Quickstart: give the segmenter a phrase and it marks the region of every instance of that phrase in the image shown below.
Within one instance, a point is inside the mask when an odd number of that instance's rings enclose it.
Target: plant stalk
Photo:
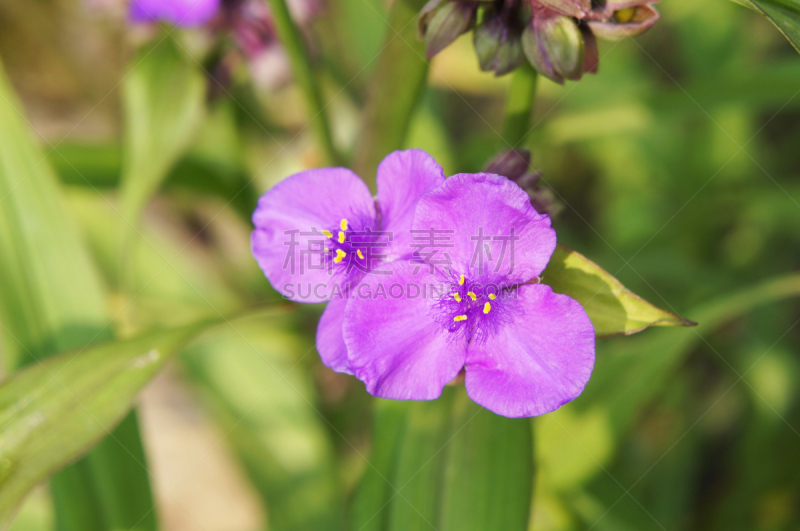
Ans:
[[[530,132],[530,126],[532,110],[535,102],[538,74],[530,64],[526,62],[515,71],[507,98],[503,136],[506,144],[505,149],[524,147],[525,140]]]
[[[268,0],[279,37],[289,57],[295,79],[300,87],[304,94],[311,122],[317,136],[327,164],[341,164],[341,159],[336,150],[333,140],[330,124],[322,102],[321,92],[315,77],[303,38],[291,15],[285,0]]]

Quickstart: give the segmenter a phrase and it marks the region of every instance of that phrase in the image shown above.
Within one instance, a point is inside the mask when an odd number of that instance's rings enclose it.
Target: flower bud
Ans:
[[[512,71],[521,65],[525,60],[521,40],[521,32],[512,21],[508,21],[506,17],[501,13],[486,18],[480,26],[474,31],[474,44],[482,71],[494,71],[496,76],[502,76]]]
[[[597,73],[599,66],[599,52],[596,37],[590,28],[585,24],[581,24],[580,27],[584,42],[584,60],[583,73]]]
[[[477,2],[450,1],[446,2],[432,13],[424,15],[426,19],[423,27],[426,49],[426,54],[429,60],[471,28],[475,20],[477,12]]]
[[[544,7],[559,14],[579,18],[584,18],[592,9],[592,0],[533,0],[534,7]]]
[[[490,173],[504,176],[515,182],[527,172],[530,165],[531,157],[530,151],[525,149],[512,149],[500,153],[490,160],[484,168],[484,173]]]
[[[611,40],[616,40],[641,34],[648,29],[658,20],[660,16],[657,10],[651,6],[652,0],[640,0],[636,1],[610,1],[606,4],[607,16],[599,20],[589,20],[588,24],[594,34],[599,37]]]
[[[580,29],[571,18],[564,16],[553,16],[545,17],[535,16],[530,19],[523,35],[522,44],[526,56],[539,73],[561,84],[567,79],[578,80],[582,77],[584,69],[584,39]]]

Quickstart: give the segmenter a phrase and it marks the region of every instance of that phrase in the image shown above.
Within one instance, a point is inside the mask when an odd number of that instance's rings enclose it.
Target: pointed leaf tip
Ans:
[[[658,308],[627,289],[613,276],[584,256],[564,246],[559,244],[542,276],[542,282],[552,287],[555,292],[567,295],[581,303],[594,325],[597,338],[618,335],[631,335],[652,326],[673,327],[696,326],[697,324],[674,313]]]

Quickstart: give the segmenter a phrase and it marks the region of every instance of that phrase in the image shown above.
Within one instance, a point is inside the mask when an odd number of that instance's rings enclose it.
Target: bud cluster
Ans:
[[[420,34],[425,41],[427,56],[432,58],[462,34],[473,30],[474,44],[482,71],[494,71],[497,77],[513,71],[527,59],[539,73],[559,83],[563,83],[565,79],[578,80],[586,73],[597,71],[599,59],[596,37],[614,40],[643,33],[658,20],[659,14],[653,6],[659,0],[431,0],[422,10],[418,21]]]
[[[541,185],[540,180],[542,175],[540,171],[530,171],[531,151],[524,149],[511,149],[500,153],[487,163],[483,171],[485,172],[504,176],[514,182],[527,192],[533,206],[539,214],[547,214],[553,219],[563,210],[563,206],[556,198],[551,190]]]

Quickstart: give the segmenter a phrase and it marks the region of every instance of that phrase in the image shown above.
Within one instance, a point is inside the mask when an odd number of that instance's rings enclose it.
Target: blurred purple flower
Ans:
[[[450,235],[449,264],[417,264],[405,259],[382,265],[392,276],[370,273],[364,277],[346,308],[343,329],[351,369],[372,395],[401,400],[429,400],[439,397],[444,386],[464,369],[467,394],[476,402],[495,413],[509,417],[528,417],[550,412],[579,396],[589,379],[595,360],[594,327],[580,304],[565,295],[555,294],[549,286],[536,283],[556,247],[556,236],[548,217],[535,212],[525,191],[503,176],[488,174],[464,174],[451,177],[441,186],[423,197],[417,206],[412,230],[428,231],[430,227]],[[445,286],[433,297],[419,292],[421,286]]]
[[[330,302],[320,320],[317,338],[318,350],[324,363],[335,371],[351,373],[342,333],[342,322],[349,292],[365,274],[375,270],[381,263],[399,259],[412,253],[411,223],[415,207],[420,197],[444,183],[444,172],[432,157],[419,149],[391,153],[384,159],[377,171],[378,198],[373,198],[364,182],[350,170],[343,168],[329,168],[310,170],[288,177],[262,196],[253,217],[255,228],[251,238],[253,255],[273,287],[287,298],[298,302],[315,303]]]
[[[129,16],[132,21],[139,22],[152,22],[161,21],[184,27],[200,26],[209,23],[218,13],[220,6],[220,0],[132,0],[130,7]]]

